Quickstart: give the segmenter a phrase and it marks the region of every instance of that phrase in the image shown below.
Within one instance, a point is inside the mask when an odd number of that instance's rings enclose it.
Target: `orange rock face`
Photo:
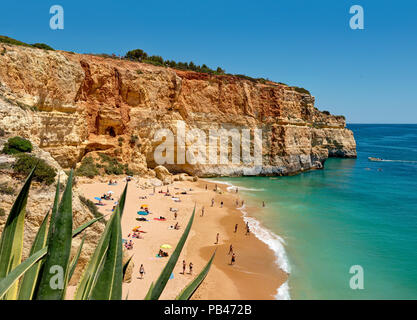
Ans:
[[[262,165],[259,174],[288,174],[321,167],[328,156],[356,157],[356,147],[353,133],[345,127],[344,117],[325,114],[314,107],[314,97],[296,92],[293,88],[280,84],[269,82],[263,84],[231,76],[218,76],[177,70],[122,60],[63,52],[4,45],[0,45],[0,100],[1,125],[10,131],[29,138],[51,154],[63,168],[74,166],[89,153],[103,152],[116,157],[139,173],[157,166],[154,156],[155,147],[160,143],[153,138],[158,129],[171,129],[175,135],[178,120],[184,121],[187,131],[198,128],[205,132],[220,128],[241,130],[258,128],[262,130]],[[241,163],[225,164],[175,164],[165,166],[172,171],[181,171],[200,176],[223,175],[242,175],[245,165]],[[186,141],[187,146],[194,141]]]

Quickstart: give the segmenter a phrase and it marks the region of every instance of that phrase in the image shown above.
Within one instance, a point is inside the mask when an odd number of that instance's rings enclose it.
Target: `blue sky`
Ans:
[[[125,54],[129,49],[142,48],[148,53],[179,61],[192,61],[198,64],[204,63],[213,68],[220,66],[228,72],[268,78],[272,80],[307,88],[316,98],[316,105],[319,109],[345,115],[350,123],[417,123],[417,33],[417,1],[413,0],[356,0],[352,1],[336,0],[268,0],[248,1],[244,0],[176,1],[70,1],[57,0],[53,1],[2,1],[0,13],[0,33],[29,43],[44,42],[57,49],[86,53],[108,53]],[[49,25],[49,7],[55,4],[63,5],[65,24],[64,30],[50,30]],[[365,30],[352,30],[349,26],[349,8],[353,5],[362,5],[365,15]]]

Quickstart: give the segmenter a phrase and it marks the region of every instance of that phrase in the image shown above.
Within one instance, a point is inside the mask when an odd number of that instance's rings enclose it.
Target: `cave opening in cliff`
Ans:
[[[105,133],[111,136],[111,137],[115,137],[116,135],[115,131],[113,127],[107,127],[105,131]]]

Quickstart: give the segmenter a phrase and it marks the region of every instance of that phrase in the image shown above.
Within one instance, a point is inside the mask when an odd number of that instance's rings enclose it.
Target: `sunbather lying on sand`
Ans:
[[[163,251],[160,249],[158,255],[160,257],[168,257],[168,253]]]

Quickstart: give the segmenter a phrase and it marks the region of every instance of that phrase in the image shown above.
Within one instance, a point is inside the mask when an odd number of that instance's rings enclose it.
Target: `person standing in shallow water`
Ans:
[[[214,205],[214,198],[212,198],[211,203],[211,207],[215,206]]]
[[[234,231],[234,233],[236,233],[238,228],[238,224],[235,224]]]
[[[203,205],[201,213],[201,217],[205,216],[204,215],[204,210],[205,210]]]
[[[262,201],[262,207],[265,207],[265,203],[266,202]]]
[[[192,262],[190,262],[189,267],[189,274],[192,274],[193,265]]]
[[[231,259],[230,265],[233,265],[235,263],[235,259],[236,259],[235,253],[233,253]]]
[[[185,274],[186,267],[186,263],[184,259],[183,262],[183,270],[182,274]]]

